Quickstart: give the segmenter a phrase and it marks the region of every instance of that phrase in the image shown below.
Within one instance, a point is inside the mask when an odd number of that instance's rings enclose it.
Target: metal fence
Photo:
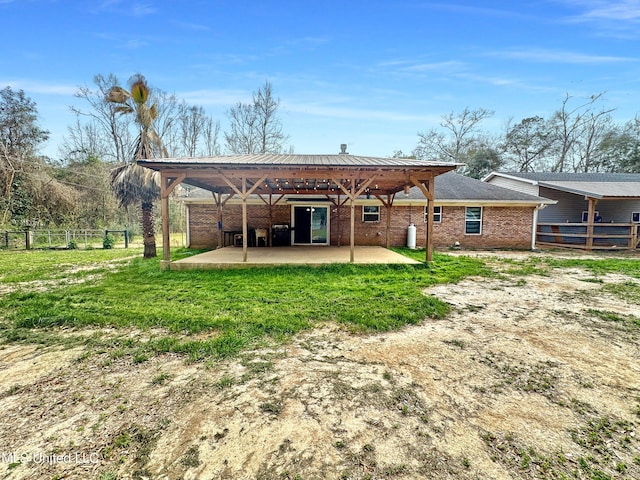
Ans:
[[[7,230],[0,232],[0,248],[7,249],[23,249],[62,248],[104,248],[105,238],[109,235],[113,248],[129,248],[129,233],[125,230],[70,229],[27,229],[25,230]]]

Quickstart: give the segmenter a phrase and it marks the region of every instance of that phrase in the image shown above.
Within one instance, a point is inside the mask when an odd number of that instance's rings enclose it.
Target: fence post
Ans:
[[[8,250],[9,246],[9,232],[7,231],[5,231],[4,236],[5,244],[5,246]]]
[[[124,237],[125,249],[127,249],[129,245],[128,231],[125,228],[124,233]]]
[[[33,241],[32,233],[29,226],[25,226],[25,249],[29,251],[32,247],[32,239]]]

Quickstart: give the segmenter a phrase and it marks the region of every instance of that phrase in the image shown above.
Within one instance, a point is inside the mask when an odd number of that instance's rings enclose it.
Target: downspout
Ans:
[[[186,233],[186,247],[189,248],[191,247],[190,238],[190,210],[189,206],[185,204],[185,213]]]
[[[531,249],[532,251],[536,251],[537,230],[538,220],[538,215],[539,211],[547,207],[547,204],[539,204],[534,208],[533,215],[533,226],[532,230]]]

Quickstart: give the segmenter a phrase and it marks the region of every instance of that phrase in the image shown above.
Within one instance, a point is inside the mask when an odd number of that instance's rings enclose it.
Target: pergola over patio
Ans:
[[[274,205],[287,195],[323,195],[340,205],[348,201],[350,206],[350,261],[354,263],[355,231],[355,200],[362,195],[378,198],[390,211],[396,192],[407,191],[412,186],[418,186],[427,199],[428,223],[426,238],[426,260],[431,262],[434,194],[434,177],[456,168],[460,164],[400,158],[388,158],[357,156],[346,154],[323,155],[275,154],[249,154],[241,155],[192,158],[171,158],[138,160],[140,165],[160,172],[163,242],[163,263],[166,267],[170,262],[169,223],[169,196],[176,186],[182,183],[212,191],[220,215],[224,204],[235,195],[242,200],[243,262],[247,260],[248,231],[247,214],[247,200],[250,195],[257,195],[268,205]],[[390,241],[387,232],[387,247]]]

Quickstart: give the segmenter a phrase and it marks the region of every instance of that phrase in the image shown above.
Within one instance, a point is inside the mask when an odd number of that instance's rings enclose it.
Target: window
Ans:
[[[640,223],[640,212],[632,212],[632,222],[635,223]]]
[[[466,207],[465,212],[465,234],[473,235],[477,235],[481,234],[482,216],[482,207]]]
[[[374,206],[364,205],[363,208],[363,214],[362,221],[364,222],[371,223],[380,222],[380,206]]]
[[[582,211],[582,222],[585,223],[587,222],[588,218],[588,211]],[[596,220],[599,216],[600,218],[599,212],[600,211],[595,211],[594,214],[594,221],[598,221]]]
[[[434,223],[441,223],[442,217],[442,207],[440,206],[434,206]],[[424,223],[428,223],[428,206],[424,206]]]

